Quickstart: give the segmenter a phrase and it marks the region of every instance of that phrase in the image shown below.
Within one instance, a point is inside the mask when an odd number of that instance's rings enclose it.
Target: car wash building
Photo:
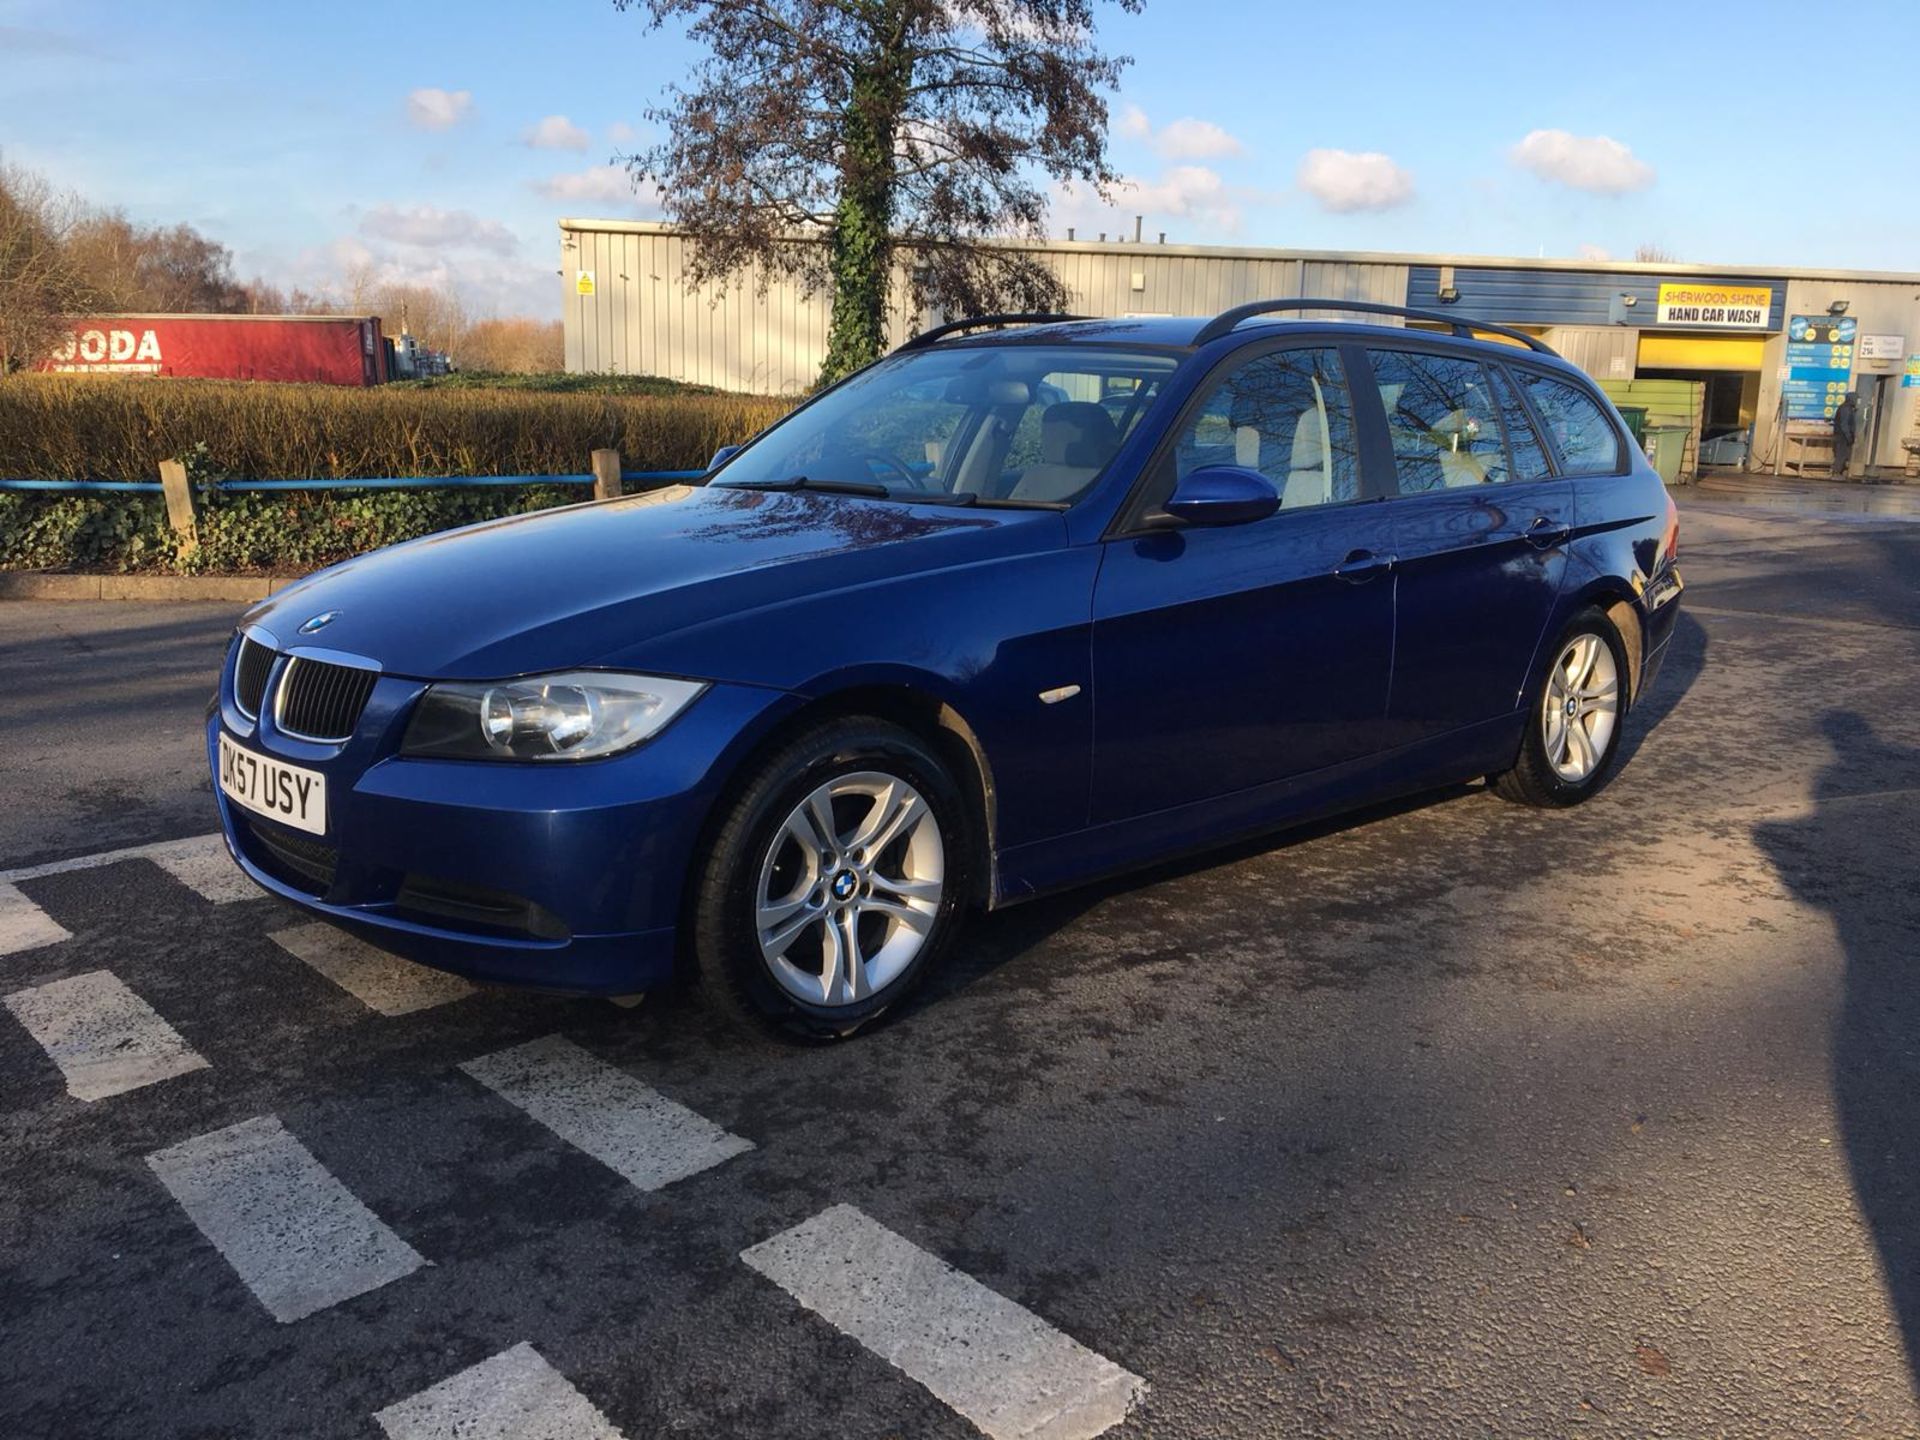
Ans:
[[[1920,274],[1660,263],[1568,261],[1191,246],[1103,238],[1022,245],[1061,277],[1074,312],[1101,316],[1207,314],[1262,297],[1317,297],[1371,301],[1515,327],[1538,336],[1602,383],[1670,475],[1715,465],[1815,475],[1830,472],[1833,410],[1850,390],[1858,399],[1853,471],[1902,469],[1920,444]],[[692,243],[668,224],[570,219],[560,222],[566,362],[569,371],[654,375],[733,390],[796,395],[812,387],[825,353],[830,299],[784,279],[745,275],[724,286],[695,286],[688,275]],[[903,272],[889,329],[899,341],[946,317],[907,313]]]

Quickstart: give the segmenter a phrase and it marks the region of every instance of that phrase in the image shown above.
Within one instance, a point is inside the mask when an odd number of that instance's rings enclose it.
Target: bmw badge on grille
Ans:
[[[341,612],[336,610],[318,614],[308,619],[298,627],[298,633],[305,635],[315,633],[331,624],[334,620],[338,618]]]

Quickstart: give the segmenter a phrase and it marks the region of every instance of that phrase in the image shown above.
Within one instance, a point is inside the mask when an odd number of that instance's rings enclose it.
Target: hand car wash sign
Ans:
[[[1658,289],[1656,321],[1661,325],[1766,329],[1773,299],[1771,288],[1688,283],[1663,284]]]

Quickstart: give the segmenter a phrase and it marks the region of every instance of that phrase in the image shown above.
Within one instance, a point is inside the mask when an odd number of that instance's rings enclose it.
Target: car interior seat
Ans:
[[[1109,461],[1119,444],[1119,433],[1109,413],[1096,402],[1068,401],[1052,404],[1043,412],[1041,428],[1041,462],[1027,467],[1009,492],[1010,498],[1045,501],[1070,499],[1088,484]]]

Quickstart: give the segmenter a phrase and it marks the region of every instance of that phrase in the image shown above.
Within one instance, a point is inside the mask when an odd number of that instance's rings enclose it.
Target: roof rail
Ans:
[[[1490,322],[1469,320],[1440,312],[1372,302],[1332,299],[1292,298],[1252,302],[1223,311],[1201,329],[1193,341],[1196,348],[1228,334],[1242,322],[1260,315],[1284,311],[1313,310],[1332,310],[1397,316],[1445,325],[1457,336],[1471,339],[1477,334],[1499,335],[1522,343],[1532,350],[1557,357],[1557,352],[1537,338],[1517,329]]]
[[[1072,314],[1035,312],[999,314],[974,317],[945,323],[915,336],[896,348],[894,354],[926,347],[950,335],[973,329],[1025,324],[1055,323],[1087,320],[1095,317]]]

